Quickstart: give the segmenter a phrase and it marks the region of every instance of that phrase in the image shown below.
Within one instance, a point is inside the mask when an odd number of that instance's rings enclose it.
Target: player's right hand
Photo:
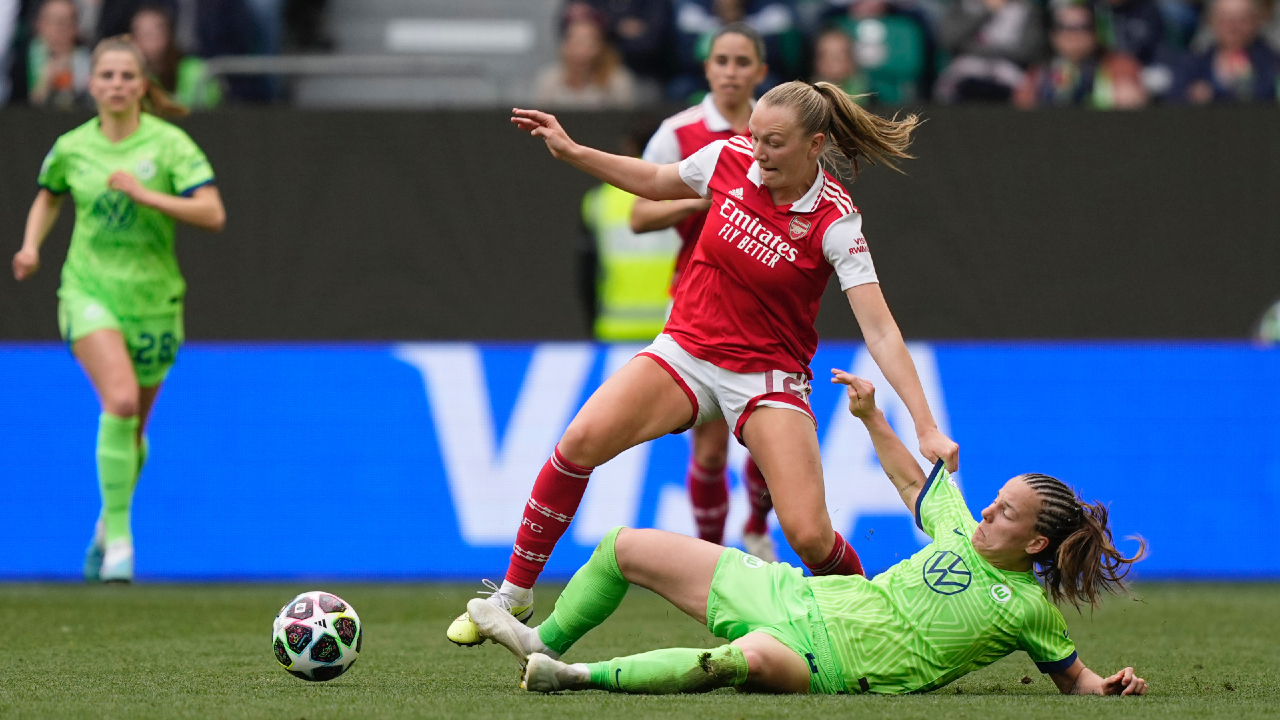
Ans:
[[[514,108],[510,121],[521,129],[529,131],[532,136],[542,138],[555,159],[564,159],[574,144],[555,117],[551,114],[536,110],[529,110]]]
[[[1101,680],[1101,695],[1142,695],[1147,693],[1147,685],[1145,680],[1137,676],[1132,667],[1127,667],[1113,675]]]
[[[832,383],[846,385],[849,399],[849,410],[855,417],[864,418],[868,417],[875,412],[876,408],[874,395],[875,391],[873,384],[848,372],[832,368]]]
[[[13,259],[12,266],[15,279],[21,281],[29,277],[39,269],[40,262],[38,252],[24,248],[16,253]]]

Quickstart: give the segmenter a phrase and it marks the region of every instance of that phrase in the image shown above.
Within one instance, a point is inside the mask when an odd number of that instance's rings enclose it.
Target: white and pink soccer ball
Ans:
[[[326,681],[338,677],[354,665],[362,646],[362,623],[350,604],[333,594],[320,591],[310,591],[297,596],[283,607],[274,619],[272,644],[276,660],[291,674],[306,681]]]

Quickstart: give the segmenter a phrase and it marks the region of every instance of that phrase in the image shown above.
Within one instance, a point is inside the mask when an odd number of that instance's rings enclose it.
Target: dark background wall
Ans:
[[[864,214],[864,226],[889,304],[908,338],[1241,337],[1280,290],[1280,110],[1269,108],[1161,109],[1135,113],[1018,113],[1001,108],[929,109],[905,175],[867,167],[850,192]],[[508,126],[505,113],[325,113],[282,110],[232,110],[191,118],[181,123],[206,151],[215,167],[230,219],[222,236],[180,229],[178,252],[188,283],[187,330],[192,339],[566,339],[586,336],[574,285],[574,252],[579,198],[595,181],[551,159],[542,145]],[[6,269],[18,248],[40,161],[58,135],[87,118],[13,111],[0,114],[0,243],[6,270],[0,280],[0,339],[56,339],[56,285],[72,222],[68,209],[46,244],[40,274],[19,286]],[[632,117],[624,114],[565,114],[561,120],[578,141],[612,150]],[[829,290],[818,325],[823,338],[857,337],[857,326],[834,285]]]

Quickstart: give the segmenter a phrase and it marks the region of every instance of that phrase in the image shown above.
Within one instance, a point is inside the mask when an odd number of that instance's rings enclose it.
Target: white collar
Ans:
[[[791,206],[790,212],[810,212],[814,210],[823,191],[826,183],[825,174],[820,163],[819,165],[816,179],[807,192]]]
[[[805,213],[813,211],[825,187],[826,182],[824,169],[819,165],[817,177],[809,189],[803,196],[790,206],[789,212],[800,212]],[[753,161],[747,172],[747,177],[758,189],[762,183],[762,176],[758,162]]]
[[[721,132],[730,131],[734,129],[729,121],[719,110],[714,101],[712,94],[708,92],[704,97],[700,104],[704,115],[704,123],[708,130],[715,132]],[[755,100],[751,100],[750,105],[753,109],[755,105]]]

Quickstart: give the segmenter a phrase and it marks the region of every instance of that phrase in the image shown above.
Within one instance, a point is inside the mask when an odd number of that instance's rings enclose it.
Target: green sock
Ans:
[[[663,694],[705,692],[718,688],[741,685],[747,680],[748,666],[742,651],[735,646],[725,645],[714,649],[676,648],[664,649],[587,665],[590,675],[589,687],[612,692],[643,694]]]
[[[147,435],[143,434],[137,444],[138,451],[137,454],[136,470],[131,487],[131,497],[136,488],[140,474],[147,461],[149,454],[149,440]]]
[[[141,438],[138,444],[138,457],[136,465],[137,469],[134,475],[130,491],[130,497],[134,494],[141,471],[145,465],[149,454],[149,438],[144,434]],[[106,512],[105,505],[100,511],[99,521],[105,525],[106,519]]]
[[[619,527],[611,530],[600,542],[588,562],[576,572],[558,599],[553,612],[537,629],[540,638],[547,647],[563,655],[577,640],[606,619],[617,609],[630,586],[629,582],[624,578],[617,563],[614,549],[618,533],[623,528]]]
[[[136,445],[138,417],[123,418],[103,412],[100,416],[96,455],[100,490],[102,498],[107,542],[119,539],[131,539],[130,520],[130,510],[133,487],[136,481],[138,467],[138,449]]]

